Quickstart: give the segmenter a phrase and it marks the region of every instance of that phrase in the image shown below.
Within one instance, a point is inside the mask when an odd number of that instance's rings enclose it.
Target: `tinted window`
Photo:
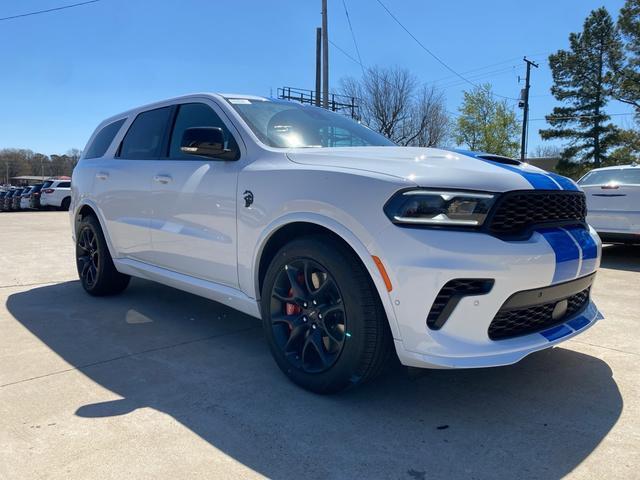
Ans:
[[[43,184],[42,188],[49,188],[53,183],[53,181],[45,181]]]
[[[88,147],[84,157],[87,158],[95,158],[102,157],[106,152],[114,138],[120,129],[125,120],[126,119],[122,119],[107,125],[100,130]]]
[[[43,185],[37,185],[33,187],[32,192],[33,193],[39,192],[42,189]]]
[[[160,157],[162,153],[162,147],[164,135],[169,119],[172,110],[170,106],[140,113],[134,121],[129,129],[122,142],[120,149],[119,157],[129,159],[151,159]]]
[[[235,140],[225,125],[212,108],[205,104],[201,103],[192,103],[180,105],[174,126],[170,144],[170,158],[175,159],[184,159],[195,160],[200,157],[183,153],[180,149],[180,145],[184,132],[187,128],[198,127],[217,127],[222,129],[225,137],[225,148],[231,149],[237,152],[238,148]]]
[[[584,177],[578,182],[581,185],[604,185],[609,183],[624,184],[640,184],[640,168],[629,168],[625,169],[618,169],[608,170],[592,171]]]
[[[57,185],[57,188],[70,188],[70,182],[62,182]]]

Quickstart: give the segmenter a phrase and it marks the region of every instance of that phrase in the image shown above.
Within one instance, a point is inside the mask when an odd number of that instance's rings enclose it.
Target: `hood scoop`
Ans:
[[[475,157],[481,159],[498,163],[508,165],[519,166],[523,163],[517,160],[507,157],[496,155],[478,155]]]

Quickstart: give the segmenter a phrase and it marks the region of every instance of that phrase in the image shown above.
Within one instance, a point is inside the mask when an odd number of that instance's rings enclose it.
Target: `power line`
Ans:
[[[365,68],[364,68],[361,56],[356,39],[356,38],[351,22],[349,14],[346,3],[346,0],[342,0],[343,5],[348,24],[351,34],[352,38],[360,65],[362,69],[363,75],[365,75]]]
[[[382,7],[401,28],[428,54],[444,67],[465,82],[479,89],[479,86],[462,75],[451,67],[429,49],[406,27],[400,21],[387,7],[381,0],[376,0]],[[497,94],[492,92],[492,95],[510,100],[516,100],[518,99]]]
[[[345,50],[339,46],[334,42],[331,40],[329,40],[329,43],[338,50],[349,59],[363,68],[364,68],[364,66],[360,61],[356,59],[350,54]]]
[[[86,1],[68,5],[47,9],[25,13],[1,18],[0,17],[0,21],[10,20],[20,18],[51,12],[72,8],[85,5],[99,2],[101,0],[90,0]]]

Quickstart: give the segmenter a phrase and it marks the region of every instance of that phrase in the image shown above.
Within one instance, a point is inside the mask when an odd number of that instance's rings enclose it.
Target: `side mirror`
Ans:
[[[222,129],[218,127],[193,127],[185,130],[183,134],[180,146],[181,151],[188,154],[207,157],[218,157],[228,152],[224,147],[224,134]]]

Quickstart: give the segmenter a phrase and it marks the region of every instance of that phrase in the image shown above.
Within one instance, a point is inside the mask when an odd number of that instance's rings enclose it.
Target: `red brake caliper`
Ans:
[[[292,303],[286,303],[286,315],[288,316],[300,314],[302,311],[301,307]],[[292,293],[293,292],[288,293],[291,295]]]
[[[298,315],[302,312],[302,308],[299,306],[292,303],[287,302],[285,305],[285,313],[287,316]],[[288,293],[289,297],[293,296],[293,288],[291,288]],[[303,277],[302,280],[304,280]],[[291,331],[291,326],[290,329]]]

